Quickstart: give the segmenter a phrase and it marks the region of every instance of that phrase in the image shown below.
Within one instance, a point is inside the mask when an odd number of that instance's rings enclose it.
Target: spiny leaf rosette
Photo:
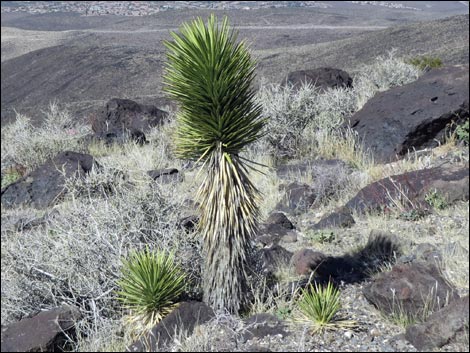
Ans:
[[[199,229],[204,241],[205,262],[203,280],[205,302],[216,309],[224,308],[236,313],[241,307],[243,291],[246,287],[246,262],[251,246],[251,238],[257,233],[259,212],[258,205],[259,193],[248,177],[250,162],[238,155],[242,150],[261,136],[265,122],[261,117],[261,107],[254,102],[254,91],[251,87],[254,77],[255,64],[243,41],[237,42],[237,34],[230,29],[226,16],[219,27],[216,16],[211,15],[206,25],[201,18],[182,25],[179,33],[171,33],[174,41],[164,43],[169,50],[164,79],[166,92],[180,104],[180,110],[177,117],[177,129],[175,139],[175,152],[178,157],[202,162],[207,173],[197,195],[201,214]]]
[[[161,251],[153,252],[148,247],[142,251],[131,251],[128,259],[123,259],[122,274],[120,279],[117,284],[119,285],[118,298],[131,313],[127,318],[127,322],[131,327],[131,329],[137,332],[142,332],[146,329],[150,329],[172,310],[177,298],[183,293],[186,283],[186,277],[184,273],[174,260],[174,254]]]

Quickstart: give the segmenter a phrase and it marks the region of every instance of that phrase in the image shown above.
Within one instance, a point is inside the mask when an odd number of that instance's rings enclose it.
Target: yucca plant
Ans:
[[[127,259],[123,259],[122,273],[118,285],[120,289],[117,293],[118,298],[126,309],[130,310],[128,317],[128,321],[136,331],[142,331],[153,326],[172,310],[178,297],[181,295],[185,288],[185,274],[175,263],[174,254],[161,251],[151,251],[148,247],[144,250],[140,251],[132,251]]]
[[[339,327],[348,328],[354,328],[357,324],[353,321],[345,320],[342,318],[335,317],[341,307],[339,290],[335,288],[330,280],[327,285],[324,287],[316,283],[314,285],[310,284],[309,289],[302,291],[302,296],[298,303],[299,308],[303,317],[297,321],[309,322],[311,324],[313,332],[327,328],[335,328]]]
[[[177,115],[177,129],[175,139],[175,153],[178,157],[202,162],[207,173],[197,194],[201,215],[199,227],[204,243],[205,261],[203,279],[203,300],[217,310],[224,308],[232,312],[240,310],[242,294],[246,287],[246,260],[251,247],[250,240],[257,231],[259,211],[257,206],[259,195],[258,191],[248,178],[248,167],[254,167],[239,154],[247,145],[260,138],[265,121],[261,117],[261,107],[253,101],[255,93],[251,86],[255,73],[255,63],[252,59],[245,43],[237,40],[237,34],[229,28],[227,16],[219,26],[216,16],[210,15],[206,25],[200,17],[182,26],[179,33],[172,32],[173,41],[164,42],[168,49],[166,69],[164,77],[165,91],[180,104],[180,109]]]
[[[330,322],[341,307],[339,297],[340,293],[333,285],[330,281],[327,286],[323,287],[315,282],[314,285],[310,284],[309,290],[304,291],[301,299],[298,304],[303,314],[308,318],[320,325],[324,325]]]

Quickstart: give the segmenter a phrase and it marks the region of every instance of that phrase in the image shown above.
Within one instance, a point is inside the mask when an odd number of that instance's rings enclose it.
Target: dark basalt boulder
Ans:
[[[56,204],[64,193],[65,178],[76,177],[83,177],[92,170],[93,165],[97,165],[94,159],[91,155],[67,151],[61,153],[54,158],[47,161],[36,169],[5,188],[1,192],[1,201],[3,206],[8,207],[14,207],[22,205],[43,209]]]
[[[451,301],[458,298],[455,289],[451,287],[441,275],[438,269],[435,265],[428,263],[417,262],[410,264],[403,264],[395,265],[391,271],[381,273],[369,284],[364,287],[363,293],[367,299],[381,311],[388,314],[396,313],[400,311],[416,317],[421,314],[426,307],[442,308],[448,299]]]
[[[276,210],[285,212],[291,214],[300,214],[306,212],[313,204],[317,198],[317,193],[316,195],[315,190],[308,185],[303,183],[294,182],[287,185],[281,185],[279,189],[284,190],[284,194],[282,198],[275,208]]]
[[[77,309],[67,306],[63,306],[52,310],[41,312],[33,317],[24,319],[6,326],[2,326],[1,333],[1,352],[55,352],[64,351],[64,347],[67,342],[67,336],[72,338],[75,334],[75,323],[82,317]]]
[[[413,325],[407,327],[405,337],[416,348],[420,351],[432,351],[433,349],[442,347],[451,341],[463,341],[467,340],[467,348],[468,346],[469,305],[469,295],[454,301],[442,309],[434,313],[427,319],[425,323]]]
[[[160,350],[167,345],[172,342],[174,335],[183,330],[187,333],[188,336],[191,335],[196,326],[204,324],[215,317],[214,311],[212,309],[202,302],[191,301],[182,303],[151,330],[150,334],[144,336],[127,348],[127,351],[134,352],[142,352],[147,351],[154,352]]]
[[[341,207],[329,215],[325,216],[317,223],[308,228],[310,229],[315,230],[320,230],[332,228],[348,228],[354,225],[355,221],[349,209],[345,207]]]
[[[290,72],[287,77],[282,83],[284,85],[292,85],[295,89],[299,89],[304,82],[315,86],[320,89],[325,90],[329,88],[343,88],[352,87],[353,80],[347,72],[340,69],[325,67],[309,70],[302,70]]]
[[[147,142],[145,134],[150,128],[161,125],[167,117],[168,113],[152,105],[144,105],[128,99],[122,99],[114,98],[107,102],[106,106],[92,117],[91,121],[93,130],[96,138],[103,140],[108,144],[115,142],[121,143],[130,138],[138,143],[142,144]]]
[[[256,239],[259,242],[265,245],[277,244],[282,240],[286,240],[289,238],[296,238],[297,233],[294,226],[284,213],[280,212],[272,212],[268,218],[265,223],[261,224],[258,235]]]
[[[327,259],[326,255],[320,252],[308,248],[304,248],[294,253],[291,259],[291,262],[294,268],[296,273],[300,275],[309,275],[312,271],[316,271],[321,264]]]
[[[273,246],[260,249],[254,255],[251,260],[252,262],[252,268],[256,269],[256,273],[261,273],[267,276],[275,273],[278,268],[287,266],[291,259],[293,254],[281,246],[277,245],[273,245]]]
[[[468,167],[450,166],[445,166],[437,167],[410,172],[385,178],[371,184],[360,190],[357,195],[347,202],[346,207],[352,211],[360,213],[371,211],[384,211],[394,206],[394,201],[403,200],[407,200],[402,206],[411,209],[420,208],[429,209],[433,208],[426,196],[433,193],[449,204],[459,200],[465,201],[469,199],[469,171]]]
[[[452,66],[439,69],[434,69],[426,73],[417,80],[409,84],[378,93],[365,104],[363,108],[351,117],[347,123],[356,131],[363,140],[365,147],[373,152],[375,160],[381,162],[387,162],[401,158],[410,151],[435,147],[445,139],[446,134],[450,133],[457,126],[465,123],[469,118],[469,68],[467,64],[460,66]]]

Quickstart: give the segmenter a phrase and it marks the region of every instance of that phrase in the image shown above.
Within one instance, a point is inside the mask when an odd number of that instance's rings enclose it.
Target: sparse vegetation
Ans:
[[[181,126],[181,117],[146,134],[150,143],[143,146],[127,141],[122,145],[105,146],[94,142],[87,149],[97,159],[102,168],[92,171],[85,179],[71,179],[66,182],[67,197],[49,213],[27,208],[19,210],[2,210],[2,322],[10,323],[40,310],[48,310],[64,302],[77,307],[84,317],[77,323],[78,337],[74,351],[123,351],[136,338],[123,319],[123,312],[118,293],[122,279],[120,275],[123,258],[128,258],[127,265],[145,248],[144,254],[174,252],[172,271],[179,267],[187,276],[185,282],[189,297],[200,300],[203,295],[202,274],[205,257],[201,239],[195,234],[188,235],[177,227],[185,204],[196,193],[196,170],[188,168],[185,160],[175,159],[175,154],[181,156],[181,150],[175,149],[172,132]],[[431,192],[425,197],[439,212],[422,214],[402,194],[390,195],[400,218],[384,215],[353,215],[357,223],[353,228],[302,234],[304,221],[323,216],[355,195],[359,189],[372,181],[406,171],[430,167],[439,156],[438,149],[426,155],[412,155],[398,162],[384,166],[375,163],[352,129],[338,129],[344,120],[377,91],[413,80],[420,74],[420,70],[392,56],[376,60],[373,67],[363,68],[356,78],[354,89],[331,90],[320,93],[314,87],[306,86],[298,92],[268,84],[262,86],[255,99],[263,108],[262,118],[271,118],[266,127],[264,138],[240,151],[239,157],[272,167],[281,150],[288,151],[295,164],[298,160],[322,158],[338,158],[346,161],[353,174],[340,169],[324,176],[325,180],[335,179],[333,184],[324,184],[321,175],[314,179],[310,176],[296,176],[303,182],[323,186],[314,209],[302,217],[292,219],[299,226],[301,235],[314,240],[321,250],[332,253],[355,246],[366,239],[369,228],[390,229],[399,239],[417,243],[431,242],[440,248],[457,242],[461,250],[443,252],[442,273],[463,294],[468,293],[468,202],[445,207],[440,195]],[[330,283],[324,288],[316,285],[308,288],[297,306],[298,292],[289,291],[289,284],[300,279],[293,271],[291,264],[281,264],[274,275],[276,285],[258,285],[246,292],[251,300],[245,314],[269,313],[296,326],[299,320],[316,330],[320,327],[354,327],[353,323],[341,320],[340,314],[348,311],[349,307],[339,308],[339,293]],[[20,115],[17,122],[2,128],[2,171],[7,163],[25,163],[29,171],[63,148],[84,151],[80,139],[90,127],[71,124],[70,115],[57,108],[49,125],[34,128],[29,120]],[[232,350],[247,328],[240,318],[219,312],[215,320],[199,328],[191,335],[180,331],[172,344],[172,349],[181,351],[212,350],[225,341]],[[253,173],[249,180],[264,194],[256,210],[265,219],[282,196],[278,188],[281,181],[273,168],[265,168],[265,174]],[[146,171],[176,166],[184,176],[184,181],[178,184],[159,185],[151,181]],[[20,230],[16,226],[3,229],[4,222],[15,223],[19,219],[39,219],[45,216],[42,225]],[[225,173],[217,179],[214,172],[206,182],[214,187],[210,191],[233,188]],[[286,133],[287,116],[300,121],[296,136]],[[406,316],[397,306],[395,322],[406,325],[417,320]],[[2,172],[2,185],[19,176]],[[134,324],[145,326],[146,319],[134,317]],[[287,244],[292,252],[305,242]],[[69,137],[69,125],[81,133]],[[207,144],[190,157],[197,160]],[[221,212],[228,207],[214,207],[211,212]],[[68,123],[59,129],[54,121]],[[205,234],[216,234],[215,229],[208,229]],[[239,214],[233,214],[230,219],[240,220]],[[225,253],[213,256],[226,259]],[[33,136],[28,146],[28,133]],[[350,301],[355,302],[360,300],[351,296]],[[207,202],[203,200],[202,207],[207,208]],[[219,206],[222,201],[217,200],[213,203]],[[283,150],[280,141],[288,147]],[[304,314],[298,311],[304,305]],[[132,292],[137,301],[139,294]],[[220,280],[214,276],[214,283]]]
[[[434,189],[435,190],[430,190],[425,196],[425,201],[435,209],[440,210],[445,209],[448,205],[448,204],[444,196],[436,190]]]
[[[470,120],[467,119],[464,124],[457,126],[455,133],[457,137],[458,140],[464,142],[467,146],[469,143],[469,126]]]
[[[22,176],[20,172],[15,170],[11,170],[3,174],[1,180],[1,189],[13,183],[17,180]]]
[[[329,89],[325,91],[321,91],[314,86],[305,84],[296,90],[290,85],[285,86],[262,83],[256,99],[263,108],[263,114],[268,120],[264,139],[269,147],[271,154],[277,158],[288,157],[294,157],[299,158],[312,155],[328,158],[340,158],[361,169],[368,169],[374,164],[369,152],[364,150],[360,140],[351,129],[342,129],[345,120],[361,108],[375,93],[412,82],[418,78],[422,71],[410,64],[406,63],[396,56],[396,51],[390,51],[386,57],[378,57],[372,65],[363,66],[355,77],[352,89],[344,88]]]
[[[402,304],[399,299],[396,299],[395,292],[392,288],[393,296],[393,300],[391,304],[391,314],[386,317],[394,323],[399,326],[405,328],[413,324],[425,322],[427,318],[440,308],[439,298],[436,295],[436,288],[431,288],[430,292],[422,298],[422,306],[420,309],[413,313]]]
[[[318,243],[322,244],[326,243],[330,243],[335,240],[335,234],[333,231],[321,230],[319,231],[313,232],[313,234],[309,235],[309,238]]]

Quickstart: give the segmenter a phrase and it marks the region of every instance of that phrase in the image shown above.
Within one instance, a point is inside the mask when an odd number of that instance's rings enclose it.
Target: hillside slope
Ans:
[[[162,40],[168,37],[167,31],[147,33],[143,32],[111,32],[104,33],[79,32],[64,44],[37,50],[1,63],[1,107],[2,125],[14,116],[13,109],[35,116],[53,100],[68,104],[71,110],[82,115],[113,97],[136,99],[141,102],[162,105],[161,79],[164,54]],[[257,35],[255,30],[241,30],[240,37],[247,35],[253,42],[254,54],[259,60],[258,77],[266,77],[269,81],[278,82],[291,70],[323,66],[333,66],[351,71],[394,48],[398,48],[398,54],[403,56],[432,55],[440,57],[445,64],[468,63],[469,42],[469,15],[461,15],[445,19],[389,28],[384,30],[370,31],[344,39],[333,36],[334,41],[328,41],[328,36],[321,36],[315,44],[300,45],[302,41],[291,44],[289,38],[273,44],[274,49],[266,49],[262,44],[267,35]],[[304,29],[302,36],[307,39],[309,30]],[[315,38],[317,31],[312,29],[310,37]]]
[[[393,48],[397,49],[397,56],[412,57],[423,55],[440,57],[444,64],[464,64],[469,62],[469,15],[460,15],[444,19],[388,28],[384,30],[371,32],[347,39],[313,45],[300,46],[286,50],[282,48],[271,50],[262,50],[257,52],[260,62],[259,75],[267,77],[271,81],[280,81],[289,71],[303,69],[310,69],[321,66],[335,66],[344,70],[353,71],[362,64],[368,64],[378,56],[383,55]]]

